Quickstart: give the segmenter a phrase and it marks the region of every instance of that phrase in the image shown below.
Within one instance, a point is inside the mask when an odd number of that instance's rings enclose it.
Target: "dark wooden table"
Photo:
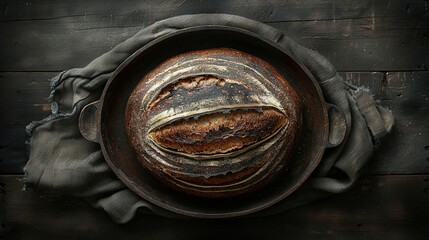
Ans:
[[[283,239],[429,239],[429,2],[425,0],[353,0],[339,1],[317,0],[301,1],[211,0],[193,1],[189,0],[151,1],[95,1],[73,0],[51,1],[0,1],[0,237],[16,239],[53,238],[118,238],[122,237],[152,239],[216,239],[220,238]],[[366,167],[360,180],[350,191],[297,208],[276,216],[258,219],[220,220],[179,220],[141,215],[126,225],[113,224],[105,212],[91,208],[84,201],[54,192],[22,191],[22,167],[27,160],[25,142],[26,138],[25,127],[30,121],[41,119],[49,114],[50,106],[47,100],[49,93],[49,78],[66,69],[85,66],[88,62],[134,34],[140,29],[160,19],[183,14],[216,12],[231,13],[257,20],[278,28],[303,45],[318,51],[331,61],[344,78],[350,79],[354,84],[370,88],[378,100],[393,111],[396,121],[392,134],[383,143]]]

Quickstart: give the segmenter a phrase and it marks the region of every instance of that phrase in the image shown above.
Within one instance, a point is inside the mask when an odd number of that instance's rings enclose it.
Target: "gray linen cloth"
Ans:
[[[136,34],[93,61],[83,68],[71,69],[63,72],[51,80],[51,89],[52,115],[42,120],[33,122],[27,126],[30,142],[29,160],[24,169],[26,186],[55,190],[71,195],[84,198],[95,207],[104,209],[115,222],[124,223],[133,218],[137,211],[171,217],[182,217],[157,207],[141,198],[125,186],[110,169],[104,159],[98,144],[87,141],[81,135],[78,128],[78,117],[81,110],[87,104],[99,99],[104,86],[115,69],[128,57],[137,50],[154,39],[179,30],[197,26],[212,25],[230,26],[250,31],[278,44],[295,56],[310,70],[320,85],[326,101],[339,107],[345,114],[350,131],[346,140],[339,146],[326,152],[318,168],[306,182],[292,196],[253,216],[259,216],[277,213],[334,193],[339,193],[349,189],[356,180],[364,164],[370,159],[375,144],[378,144],[380,138],[391,130],[393,123],[393,116],[389,110],[376,105],[370,94],[345,82],[338,74],[332,65],[321,55],[298,44],[276,29],[259,22],[238,16],[223,14],[199,14],[179,16],[160,21],[142,29]]]

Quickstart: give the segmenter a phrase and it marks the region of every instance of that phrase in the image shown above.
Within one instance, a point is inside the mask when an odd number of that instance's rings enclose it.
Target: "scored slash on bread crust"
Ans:
[[[238,50],[223,48],[214,48],[183,53],[167,60],[145,75],[132,92],[128,100],[125,119],[128,138],[141,164],[157,179],[173,189],[203,197],[215,198],[236,196],[256,190],[267,184],[284,170],[292,154],[300,136],[302,117],[300,98],[290,84],[273,66],[259,58]]]
[[[170,123],[152,131],[149,135],[153,141],[162,147],[190,154],[214,154],[225,153],[243,148],[260,141],[268,137],[276,132],[280,128],[286,124],[287,120],[286,116],[282,113],[273,109],[266,109],[259,111],[248,109],[250,110],[235,110],[228,113],[218,112],[201,116],[197,118],[183,119]]]

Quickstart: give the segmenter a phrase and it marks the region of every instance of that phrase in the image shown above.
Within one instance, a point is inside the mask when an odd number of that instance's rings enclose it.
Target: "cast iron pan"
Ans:
[[[146,200],[162,208],[184,215],[205,218],[222,218],[240,216],[256,212],[266,208],[284,199],[298,188],[310,175],[319,163],[326,148],[337,146],[342,142],[346,131],[346,125],[344,116],[335,106],[325,103],[321,90],[310,72],[287,52],[274,43],[267,41],[253,33],[237,28],[214,26],[205,26],[181,30],[157,39],[141,48],[120,65],[108,82],[99,101],[90,104],[83,109],[79,121],[79,125],[82,135],[90,141],[99,142],[106,161],[119,178],[132,190]],[[253,55],[273,65],[295,89],[302,101],[302,113],[303,123],[300,141],[293,156],[286,166],[286,170],[273,181],[263,188],[251,193],[229,198],[212,199],[194,196],[172,190],[157,180],[138,162],[134,152],[129,143],[124,122],[126,104],[131,93],[142,77],[167,59],[186,52],[211,48],[225,48],[236,49]]]

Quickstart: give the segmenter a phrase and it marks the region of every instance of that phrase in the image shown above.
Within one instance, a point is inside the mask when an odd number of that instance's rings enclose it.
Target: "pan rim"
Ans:
[[[250,209],[231,212],[207,213],[196,210],[184,209],[170,204],[166,204],[161,200],[142,191],[136,186],[127,174],[117,167],[110,157],[110,154],[105,143],[103,135],[103,124],[101,124],[99,131],[101,137],[100,144],[102,152],[109,166],[112,170],[125,185],[142,198],[157,206],[170,211],[184,215],[203,218],[223,218],[240,216],[261,211],[279,202],[297,190],[309,177],[319,164],[325,149],[324,144],[312,158],[313,160],[298,182],[278,196],[271,199],[270,201]],[[176,32],[170,33],[156,39],[145,45],[129,56],[114,72],[109,79],[104,88],[100,100],[100,122],[103,123],[103,112],[106,108],[105,101],[106,96],[112,84],[120,73],[130,64],[137,59],[145,51],[161,43],[166,40],[185,34],[193,33],[194,34],[206,31],[223,31],[237,33],[245,36],[249,36],[260,41],[282,53],[299,67],[311,81],[313,86],[317,92],[317,99],[321,104],[324,123],[329,123],[326,103],[323,97],[322,91],[319,85],[309,70],[292,54],[288,50],[283,48],[278,44],[262,37],[254,33],[240,28],[212,25],[207,25],[177,30]],[[323,134],[323,143],[326,144],[328,137],[328,132],[325,130]]]

